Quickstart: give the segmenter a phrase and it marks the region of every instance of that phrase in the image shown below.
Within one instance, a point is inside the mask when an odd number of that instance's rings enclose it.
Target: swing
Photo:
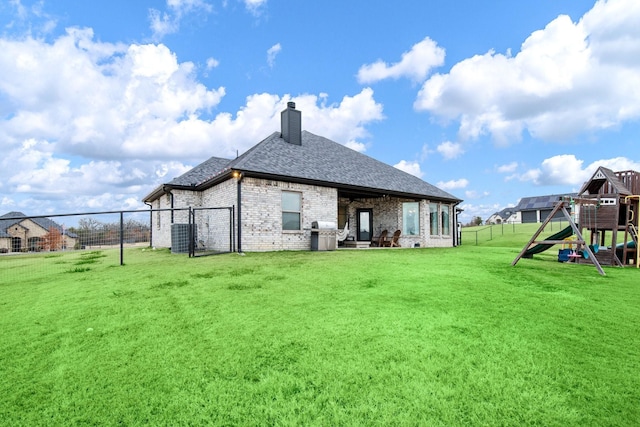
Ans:
[[[595,226],[594,230],[596,238],[596,243],[594,244],[590,244],[589,247],[593,253],[594,254],[598,253],[599,249],[599,242],[598,244],[599,237],[599,233],[597,221],[597,211],[600,205],[599,200],[598,202],[594,208],[594,223],[593,223]],[[589,209],[589,221],[591,225],[591,212]],[[588,256],[585,252],[585,258],[588,258]]]
[[[598,210],[600,207],[600,201],[599,199],[594,210],[594,221],[596,228],[595,227],[596,239],[596,243],[592,245],[589,245],[589,249],[595,254],[597,254],[600,249],[600,245],[597,240],[600,240],[600,233],[598,230]]]

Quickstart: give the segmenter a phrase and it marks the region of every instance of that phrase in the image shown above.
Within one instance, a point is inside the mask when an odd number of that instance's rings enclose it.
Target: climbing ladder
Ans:
[[[638,246],[638,230],[636,224],[636,219],[631,204],[627,204],[627,226],[625,230],[623,249],[623,259],[626,260],[628,253],[635,254],[634,259],[635,259],[634,263],[636,268],[640,268],[640,252]],[[628,203],[633,199],[637,199],[640,203],[640,196],[634,195],[625,197],[625,202]],[[633,248],[629,248],[628,243],[630,243],[629,236],[631,237],[631,241],[634,243]]]

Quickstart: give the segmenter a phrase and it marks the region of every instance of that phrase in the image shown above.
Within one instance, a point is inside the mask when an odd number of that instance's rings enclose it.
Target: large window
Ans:
[[[450,212],[449,210],[451,208],[447,205],[444,205],[442,206],[441,207],[441,212],[442,222],[441,220],[442,228],[442,234],[445,235],[449,235],[450,233],[450,225],[449,227],[450,221],[449,222]]]
[[[402,233],[407,236],[418,235],[420,230],[419,225],[419,202],[407,202],[403,204],[403,229]]]
[[[430,203],[429,205],[430,215],[429,214],[430,222],[430,233],[432,236],[437,235],[439,234],[438,219],[438,204],[436,203]]]
[[[282,230],[301,230],[301,194],[296,192],[292,192],[282,191]]]

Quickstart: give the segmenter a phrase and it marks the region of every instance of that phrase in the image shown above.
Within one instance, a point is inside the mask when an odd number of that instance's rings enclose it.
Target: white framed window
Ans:
[[[450,206],[446,205],[442,205],[441,208],[441,219],[442,235],[449,235],[450,233]]]
[[[418,235],[420,231],[419,210],[419,202],[406,202],[402,204],[403,208],[403,228],[402,233],[406,236],[413,236]]]
[[[438,207],[438,203],[429,203],[429,213],[430,233],[432,236],[439,235],[439,224]]]
[[[282,191],[282,230],[301,230],[301,201],[302,197],[301,193],[286,191]]]

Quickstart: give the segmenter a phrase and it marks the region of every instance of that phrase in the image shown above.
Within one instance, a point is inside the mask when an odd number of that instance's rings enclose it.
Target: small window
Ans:
[[[282,191],[282,230],[301,230],[301,194],[296,192],[292,192]]]
[[[403,235],[414,236],[419,234],[419,202],[408,202],[403,204]]]
[[[431,203],[429,204],[430,214],[430,233],[433,237],[433,235],[437,235],[439,234],[438,219],[438,204],[436,203]]]
[[[444,205],[441,207],[442,227],[442,234],[445,235],[449,235],[450,233],[450,225],[449,227],[450,221],[449,222],[450,212],[449,210],[451,208],[447,205]]]

